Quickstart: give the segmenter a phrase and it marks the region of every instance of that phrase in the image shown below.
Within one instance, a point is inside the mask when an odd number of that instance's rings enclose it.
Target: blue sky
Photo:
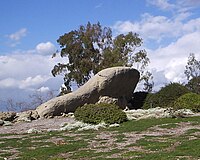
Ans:
[[[66,32],[77,28],[80,24],[85,24],[89,21],[92,23],[101,22],[101,24],[105,26],[109,26],[113,25],[117,21],[122,21],[130,19],[139,19],[141,11],[145,11],[144,4],[141,0],[129,1],[131,0],[126,1],[122,0],[117,1],[111,0],[107,1],[87,0],[88,1],[75,0],[71,1],[67,0],[38,0],[30,1],[22,0],[18,1],[10,0],[3,0],[0,2],[1,24],[0,28],[1,30],[1,43],[5,44],[0,47],[1,54],[13,50],[13,48],[9,48],[5,43],[6,39],[5,35],[8,35],[16,32],[23,28],[27,29],[26,30],[26,35],[21,39],[20,44],[15,47],[15,49],[27,49],[34,48],[39,42],[43,42],[50,41],[53,43],[55,43],[59,36]]]
[[[80,25],[84,25],[89,21],[92,23],[100,22],[104,26],[108,26],[112,28],[114,36],[121,33],[125,34],[130,31],[138,33],[143,39],[144,43],[142,47],[146,49],[150,58],[151,62],[148,69],[153,73],[155,85],[154,90],[158,90],[163,85],[170,82],[186,82],[184,74],[184,68],[186,64],[189,53],[195,53],[197,59],[200,59],[200,0],[84,0],[32,0],[1,0],[0,3],[0,96],[0,102],[5,101],[10,98],[16,101],[22,101],[28,99],[28,95],[37,91],[44,92],[51,90],[58,90],[63,81],[61,76],[54,78],[50,72],[54,65],[58,62],[62,62],[65,60],[58,57],[51,59],[51,53],[60,48],[56,41],[61,35],[79,27]]]

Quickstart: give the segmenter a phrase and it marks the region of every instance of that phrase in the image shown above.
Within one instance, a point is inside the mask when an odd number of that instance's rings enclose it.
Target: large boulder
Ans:
[[[113,68],[108,68],[103,70],[99,72],[94,76],[86,83],[74,92],[58,97],[52,99],[41,105],[36,108],[36,110],[38,114],[41,118],[43,117],[47,118],[49,117],[58,116],[64,113],[75,112],[76,108],[85,104],[93,104],[99,101],[100,97],[106,96],[119,99],[123,99],[125,98],[127,102],[131,99],[132,95],[133,92],[139,80],[139,72],[135,69],[128,67],[111,67]],[[126,106],[122,106],[122,108],[124,107]]]

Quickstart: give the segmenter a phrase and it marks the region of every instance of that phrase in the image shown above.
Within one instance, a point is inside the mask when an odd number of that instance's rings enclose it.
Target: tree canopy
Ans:
[[[148,65],[150,61],[145,50],[139,50],[142,44],[142,40],[137,33],[129,32],[127,35],[121,34],[115,37],[112,36],[111,28],[107,27],[102,27],[100,23],[92,24],[89,21],[86,26],[81,25],[78,30],[73,30],[59,37],[57,41],[60,45],[61,50],[60,55],[62,57],[67,57],[68,61],[65,63],[59,63],[55,65],[52,71],[53,76],[60,75],[58,74],[64,73],[64,85],[70,89],[72,82],[76,82],[78,86],[81,86],[91,78],[91,76],[95,74],[101,70],[109,67],[120,66],[127,66],[132,67],[134,64],[141,73],[141,80],[144,80],[145,89],[149,91],[153,88],[153,83],[148,82],[152,79],[152,75],[149,71],[145,71],[145,69]]]
[[[196,93],[200,94],[200,61],[197,60],[194,53],[191,53],[188,58],[188,61],[186,66],[184,67],[186,68],[184,74],[185,72],[185,76],[186,75],[188,80],[189,80],[187,84],[186,85],[191,91]]]

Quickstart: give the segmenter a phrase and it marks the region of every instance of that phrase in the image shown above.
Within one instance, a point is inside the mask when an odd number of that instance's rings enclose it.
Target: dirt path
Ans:
[[[65,123],[70,123],[75,122],[75,120],[74,118],[66,117],[56,117],[58,118],[48,119],[40,119],[29,122],[21,122],[14,124],[11,126],[0,126],[0,134],[15,134],[28,133],[26,132],[30,129],[35,129],[41,131],[45,131],[50,129],[53,130],[61,128],[61,125]]]

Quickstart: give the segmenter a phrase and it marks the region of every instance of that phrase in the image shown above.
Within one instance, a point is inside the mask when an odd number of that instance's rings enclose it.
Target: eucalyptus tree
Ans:
[[[100,23],[92,24],[89,21],[86,26],[81,25],[77,30],[73,30],[59,37],[57,41],[60,46],[61,51],[60,52],[60,57],[67,57],[69,60],[64,63],[59,63],[55,65],[52,71],[53,76],[64,74],[64,83],[68,90],[72,89],[71,88],[72,82],[75,82],[79,87],[85,83],[95,74],[101,70],[109,67],[120,66],[127,66],[131,67],[136,65],[141,74],[141,81],[144,80],[144,88],[149,91],[152,89],[153,85],[149,80],[152,80],[152,75],[149,71],[145,71],[146,68],[150,62],[150,61],[145,50],[140,50],[142,43],[142,38],[140,38],[138,34],[131,32],[127,34],[121,34],[115,37],[112,36],[112,32],[111,28],[107,27],[102,27]]]

